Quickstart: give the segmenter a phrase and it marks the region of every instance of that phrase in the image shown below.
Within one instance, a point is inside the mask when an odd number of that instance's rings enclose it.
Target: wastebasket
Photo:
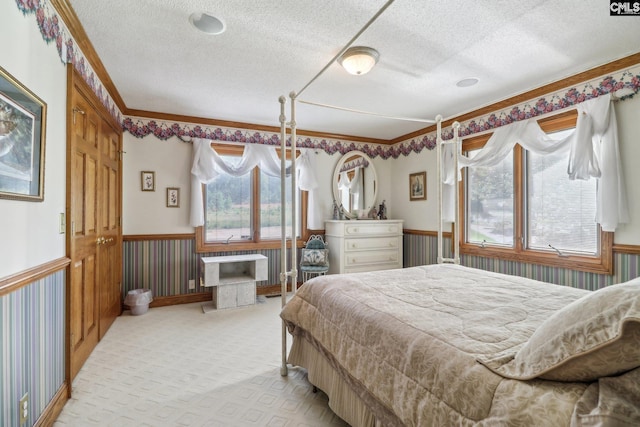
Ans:
[[[152,293],[150,289],[133,289],[135,290],[130,290],[124,300],[124,304],[129,307],[132,315],[140,315],[146,313],[148,310],[150,302],[153,300]]]

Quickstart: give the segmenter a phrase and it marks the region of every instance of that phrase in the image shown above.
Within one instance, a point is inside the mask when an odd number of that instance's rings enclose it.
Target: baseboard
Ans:
[[[184,304],[211,301],[212,295],[210,291],[208,292],[202,292],[170,296],[153,296],[153,300],[149,305],[150,308]],[[260,296],[276,296],[281,294],[281,285],[269,285],[265,286],[257,286],[256,290],[256,294]],[[287,292],[291,292],[291,285],[287,284]],[[126,309],[123,305],[123,310]],[[302,284],[298,284],[299,287]]]
[[[210,301],[212,297],[211,292],[197,292],[199,293],[177,295],[171,296],[158,296],[160,297],[153,296],[153,301],[149,305],[150,308],[156,307],[160,307],[174,305],[202,302]]]
[[[34,423],[34,427],[48,427],[53,425],[62,411],[66,403],[69,399],[69,390],[66,382],[64,382],[42,413],[36,422]]]

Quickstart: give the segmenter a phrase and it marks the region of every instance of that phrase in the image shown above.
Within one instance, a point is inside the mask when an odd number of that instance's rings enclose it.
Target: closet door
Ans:
[[[95,347],[121,311],[122,244],[121,221],[121,129],[75,70],[69,65],[68,78],[68,106],[67,127],[68,131],[67,170],[67,241],[68,255],[71,260],[68,291],[69,374],[73,379]]]
[[[121,260],[121,224],[120,215],[121,209],[120,138],[118,133],[110,127],[108,122],[103,120],[100,136],[101,140],[99,149],[100,155],[100,172],[98,196],[100,210],[99,214],[98,253],[100,277],[100,292],[99,296],[100,318],[99,339],[101,339],[120,312],[121,308],[121,279],[122,275]]]
[[[69,317],[70,361],[70,369],[71,379],[75,376],[99,340],[99,294],[98,237],[99,153],[99,136],[101,121],[85,97],[79,91],[73,91],[69,116],[71,130],[68,153],[67,213],[69,226],[68,233],[68,250],[71,261],[70,268],[68,304]]]

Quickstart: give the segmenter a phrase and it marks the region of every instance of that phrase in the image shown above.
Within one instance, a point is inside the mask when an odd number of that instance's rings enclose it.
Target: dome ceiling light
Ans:
[[[338,60],[339,64],[343,66],[348,73],[355,75],[363,75],[369,72],[374,67],[378,60],[380,55],[374,48],[359,46],[354,46],[346,50]]]

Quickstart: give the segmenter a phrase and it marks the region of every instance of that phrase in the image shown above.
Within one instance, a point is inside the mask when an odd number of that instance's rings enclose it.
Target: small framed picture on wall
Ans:
[[[180,195],[179,197],[180,189],[178,188],[171,187],[173,188],[167,188],[166,191],[166,206],[169,207],[179,207]]]
[[[410,201],[421,200],[426,200],[427,196],[426,191],[426,172],[411,173],[409,177],[410,193]]]
[[[151,171],[142,171],[141,174],[141,191],[155,191],[155,172]]]

